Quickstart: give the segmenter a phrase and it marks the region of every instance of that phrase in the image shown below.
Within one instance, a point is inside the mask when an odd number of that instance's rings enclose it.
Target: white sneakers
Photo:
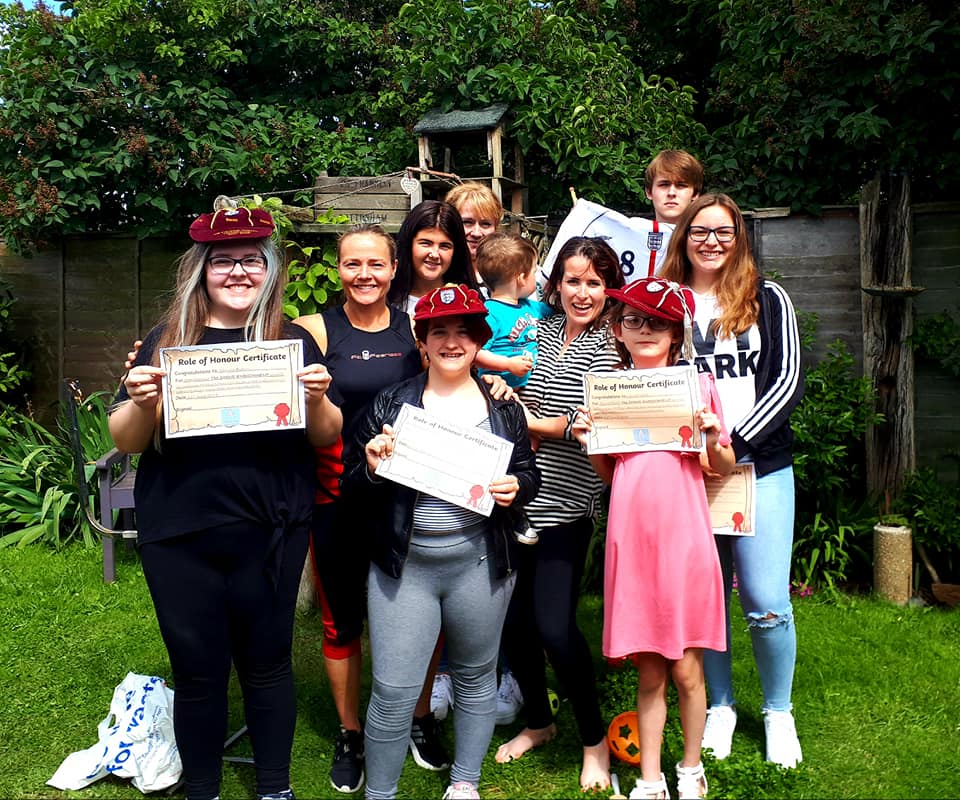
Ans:
[[[442,800],[479,800],[480,796],[477,788],[474,784],[463,781],[450,783],[442,796]]]
[[[725,759],[730,755],[732,744],[732,739],[737,720],[737,714],[733,707],[726,705],[711,706],[707,712],[707,718],[701,745],[703,750],[711,750],[714,757],[719,760]]]
[[[790,711],[781,711],[765,710],[763,714],[766,743],[766,760],[790,769],[795,768],[802,760],[802,752],[796,731],[794,719]]]
[[[794,718],[790,711],[763,710],[766,745],[766,761],[775,763],[784,768],[795,768],[802,760],[802,752],[796,731]],[[732,739],[737,720],[736,711],[730,706],[721,705],[709,708],[702,743],[702,749],[712,751],[713,756],[719,760],[727,758],[731,752]]]
[[[430,709],[436,719],[441,721],[445,719],[454,704],[454,695],[451,675],[447,673],[436,673],[431,691]]]
[[[522,707],[524,702],[522,694],[516,681],[511,672],[506,671],[502,673],[497,695],[496,715],[495,720],[495,725],[508,725],[513,723]]]
[[[497,694],[495,725],[508,725],[513,723],[523,706],[523,697],[518,685],[511,672],[503,672]],[[430,707],[433,714],[437,720],[444,720],[454,705],[454,695],[451,675],[444,673],[437,673],[432,687]]]

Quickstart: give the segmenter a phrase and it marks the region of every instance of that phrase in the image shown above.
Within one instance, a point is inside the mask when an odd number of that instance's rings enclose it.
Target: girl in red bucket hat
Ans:
[[[235,665],[242,690],[256,769],[256,790],[260,800],[292,800],[289,773],[296,712],[291,656],[295,603],[307,545],[315,488],[314,446],[330,445],[339,435],[343,417],[331,396],[331,380],[317,345],[308,332],[285,321],[281,312],[286,270],[271,237],[275,225],[269,214],[259,209],[222,208],[198,218],[189,229],[195,244],[179,260],[174,299],[158,325],[148,333],[121,385],[108,425],[119,450],[141,454],[135,484],[136,517],[141,561],[171,663],[175,687],[175,729],[187,800],[209,800],[219,796],[231,661]],[[293,428],[168,439],[164,436],[160,348],[281,339],[300,340],[305,368],[297,375],[305,390],[306,430]]]
[[[711,375],[699,376],[704,406],[696,412],[696,420],[705,437],[705,452],[653,451],[590,455],[591,462],[599,477],[612,486],[605,549],[603,656],[614,661],[632,657],[638,671],[637,703],[642,777],[629,797],[661,800],[670,797],[660,763],[662,734],[667,713],[667,685],[671,677],[677,689],[684,740],[684,756],[676,767],[679,798],[705,797],[708,786],[699,753],[706,712],[703,666],[703,649],[725,649],[725,623],[721,569],[714,542],[701,465],[718,475],[729,472],[735,461],[724,427]],[[693,294],[687,287],[655,278],[642,278],[621,289],[607,289],[606,294],[620,302],[612,311],[612,330],[624,369],[655,370],[667,377],[682,354],[688,360],[693,352],[689,334],[694,310]],[[593,424],[585,408],[573,428],[584,447]]]
[[[414,325],[428,361],[427,372],[383,390],[374,400],[345,447],[344,496],[357,494],[368,508],[371,564],[368,581],[368,615],[373,682],[365,725],[366,797],[395,798],[408,744],[415,707],[440,631],[444,631],[454,690],[456,717],[455,757],[445,798],[477,798],[482,763],[493,733],[496,709],[496,664],[502,626],[515,581],[516,547],[512,508],[519,508],[536,495],[541,483],[522,407],[514,401],[495,400],[472,366],[476,355],[491,335],[483,302],[476,290],[461,284],[437,287],[420,298],[415,307]],[[425,409],[430,415],[494,434],[514,445],[506,474],[471,492],[463,507],[376,475],[377,467],[394,453],[395,434],[393,426],[405,405]],[[494,501],[489,518],[470,508],[483,496]],[[455,463],[457,452],[445,456]]]

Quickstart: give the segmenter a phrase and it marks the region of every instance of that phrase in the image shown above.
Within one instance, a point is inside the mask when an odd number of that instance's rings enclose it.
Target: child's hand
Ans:
[[[695,413],[695,420],[701,430],[705,435],[705,450],[700,453],[700,462],[703,473],[708,477],[722,477],[724,473],[718,472],[710,462],[711,451],[715,457],[719,455],[720,459],[717,463],[722,464],[725,459],[729,459],[729,465],[733,464],[733,456],[728,453],[724,456],[725,448],[729,447],[729,437],[723,433],[719,417],[704,406]]]
[[[382,433],[372,438],[365,446],[365,452],[368,469],[371,475],[374,474],[381,461],[391,457],[394,449],[395,441],[395,434],[393,428],[388,424],[383,424]]]
[[[716,414],[710,412],[706,406],[695,412],[695,420],[701,431],[706,434],[706,443],[708,447],[712,447],[717,444],[721,431],[721,427],[719,419]]]
[[[588,409],[583,406],[579,406],[577,414],[574,419],[571,429],[571,434],[576,441],[580,444],[582,449],[586,450],[589,432],[590,433],[593,427],[592,418]]]
[[[518,356],[513,356],[508,359],[509,363],[508,371],[513,375],[517,377],[524,377],[532,368],[534,363],[531,355],[526,352]]]
[[[516,395],[513,390],[501,375],[490,373],[486,373],[480,377],[490,386],[490,393],[493,398],[497,400],[504,400],[508,401],[514,399]]]
[[[505,507],[510,505],[517,495],[519,488],[519,480],[514,476],[508,474],[491,482],[488,488],[496,504]]]
[[[710,465],[708,456],[706,452],[700,452],[699,455],[700,465],[703,473],[706,477],[715,478],[722,477],[722,474],[713,469]]]

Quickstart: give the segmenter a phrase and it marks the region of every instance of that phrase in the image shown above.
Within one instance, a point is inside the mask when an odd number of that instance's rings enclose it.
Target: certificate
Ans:
[[[382,460],[376,471],[377,475],[489,517],[495,504],[487,488],[492,481],[507,474],[514,445],[509,441],[474,427],[464,427],[409,404],[404,404],[393,427],[396,435],[393,453],[390,458]]]
[[[753,463],[736,464],[728,475],[719,478],[705,477],[705,483],[711,522],[714,534],[742,536],[754,536],[755,532],[753,522],[755,518],[756,490],[756,478]]]
[[[629,370],[600,373],[587,373],[584,377],[585,400],[593,421],[592,430],[588,436],[587,451],[591,454],[661,450],[691,452],[701,451],[704,447],[703,437],[694,417],[696,410],[701,407],[699,379],[695,368],[691,365],[639,370]]]
[[[303,368],[302,340],[275,340],[269,341],[161,348],[159,365],[167,372],[162,381],[165,433],[168,438],[300,428],[305,428],[304,389],[297,375]]]

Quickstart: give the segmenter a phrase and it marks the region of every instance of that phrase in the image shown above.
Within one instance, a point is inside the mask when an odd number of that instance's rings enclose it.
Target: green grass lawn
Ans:
[[[900,608],[870,598],[846,597],[831,603],[816,596],[796,601],[799,651],[794,697],[797,725],[806,761],[790,774],[764,763],[760,694],[744,624],[735,625],[734,664],[740,719],[732,756],[725,762],[706,761],[712,797],[865,798],[951,798],[960,796],[957,768],[960,745],[960,611],[937,608]],[[58,554],[38,546],[20,550],[0,550],[0,601],[4,613],[0,637],[0,687],[5,693],[0,712],[0,798],[134,798],[142,795],[127,782],[109,777],[80,792],[61,792],[44,784],[67,754],[95,744],[97,723],[106,715],[114,687],[128,671],[169,677],[168,664],[140,568],[133,553],[121,554],[116,584],[102,584],[98,551],[73,549]],[[293,757],[292,783],[300,799],[343,797],[330,787],[327,776],[337,726],[320,655],[321,625],[317,614],[304,614],[298,621],[295,655],[299,696],[299,717]],[[508,766],[494,763],[492,750],[520,727],[497,728],[480,787],[486,798],[566,798],[578,796],[579,746],[568,706],[561,704],[558,740]],[[608,671],[599,658],[600,599],[588,597],[580,608],[584,627],[596,648],[605,715],[630,708],[636,684],[630,670]],[[440,798],[447,776],[419,770],[409,758],[400,784],[402,797]],[[227,765],[222,796],[227,800],[254,797],[250,767]],[[674,703],[664,742],[664,765],[668,768],[680,755],[680,736]],[[621,764],[615,768],[627,793],[638,772]],[[232,704],[239,724],[239,699]]]

